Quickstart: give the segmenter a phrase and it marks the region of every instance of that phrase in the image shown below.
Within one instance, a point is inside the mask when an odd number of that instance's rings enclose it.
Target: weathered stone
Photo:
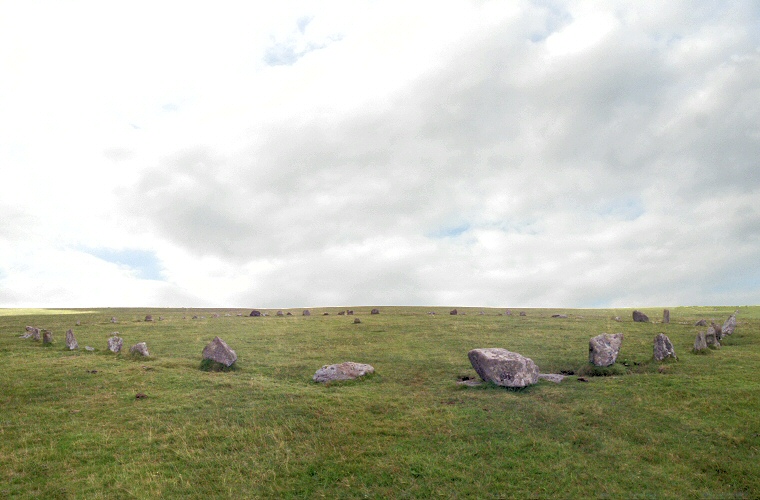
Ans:
[[[589,344],[589,362],[596,366],[603,367],[609,366],[615,363],[623,340],[623,333],[617,333],[612,335],[604,333],[590,339]]]
[[[79,320],[77,320],[75,324],[76,326],[80,326],[81,325],[81,321]]]
[[[694,352],[698,352],[707,349],[707,344],[705,332],[701,331],[696,335],[694,345],[694,349],[693,347]]]
[[[115,324],[116,322],[117,324],[117,320],[116,317],[112,317],[110,321],[110,322]]]
[[[287,316],[292,316],[292,313],[291,312],[287,312],[286,315]]]
[[[108,348],[111,352],[115,353],[119,353],[121,351],[123,344],[123,339],[115,335],[108,339]]]
[[[697,321],[694,326],[707,326],[707,321],[704,319],[700,319],[702,320]]]
[[[617,322],[621,322],[622,321],[620,317],[621,316],[616,316],[612,319]]]
[[[340,364],[326,365],[317,370],[313,378],[313,381],[323,383],[342,380],[350,380],[370,374],[374,373],[374,369],[371,365],[352,362],[348,361]]]
[[[329,316],[329,313],[328,312],[324,312],[323,315],[324,316]]]
[[[527,316],[526,312],[525,311],[521,311],[519,314],[519,316]]]
[[[310,310],[306,309],[308,310],[304,310],[302,314],[304,316],[310,316],[311,314]]]
[[[66,332],[66,344],[69,350],[74,350],[78,348],[78,343],[75,337],[74,336],[73,331],[74,330],[70,329]]]
[[[33,340],[39,340],[39,336],[40,334],[39,329],[31,326],[26,326],[25,329],[25,333],[19,338],[32,338],[36,335],[38,337]]]
[[[457,309],[454,309],[450,311],[450,315],[457,315],[458,313]]]
[[[199,319],[197,315],[193,315],[191,319],[195,320]]]
[[[256,310],[252,310],[249,316],[252,317],[259,317],[262,315],[260,311]]]
[[[208,359],[215,362],[220,363],[228,367],[232,365],[237,359],[237,353],[229,347],[220,337],[216,336],[204,349],[202,353],[203,359]]]
[[[31,333],[31,336],[32,340],[39,341],[41,340],[41,330],[38,328],[34,328]]]
[[[340,311],[339,310],[338,315],[344,316],[342,315],[345,315],[345,311]]]
[[[632,314],[633,320],[635,322],[649,322],[649,319],[647,315],[640,311],[636,310],[634,310]]]
[[[547,380],[556,383],[561,383],[566,375],[558,374],[539,374],[539,379]]]
[[[736,319],[736,315],[732,314],[726,321],[722,326],[722,335],[732,335],[734,332],[737,324]]]
[[[720,343],[720,339],[714,327],[710,326],[705,334],[706,344],[710,347],[720,348],[721,344]]]
[[[670,320],[670,312],[668,309],[664,309],[663,312],[663,323],[668,324],[669,324]]]
[[[654,360],[661,361],[668,357],[673,357],[671,358],[677,359],[672,342],[670,340],[665,334],[660,333],[654,338],[653,350]]]
[[[430,315],[434,315],[437,314],[433,311],[430,311],[426,314]]]
[[[538,367],[531,359],[516,353],[500,348],[482,348],[468,351],[468,357],[474,369],[483,380],[492,382],[497,385],[516,388],[523,387],[537,383],[539,374]]]
[[[278,310],[276,313],[276,316],[281,317],[285,316],[284,315],[284,312],[282,310]]]
[[[719,341],[722,340],[723,336],[722,326],[718,325],[713,322],[711,322],[711,326],[714,330],[716,335],[716,337]]]
[[[89,346],[85,346],[85,350],[89,351],[93,351],[96,349],[93,347]]]
[[[556,314],[552,315],[552,318],[557,318],[564,319],[568,318],[568,316],[564,314]]]
[[[51,344],[53,341],[53,336],[51,331],[47,330],[42,330],[42,340],[43,344]]]
[[[139,354],[143,356],[148,357],[149,353],[146,342],[141,342],[137,344],[136,344],[130,348],[130,354]]]
[[[147,322],[152,322],[153,320],[153,319],[152,315],[148,314],[147,316],[146,314],[144,321]]]
[[[349,315],[354,315],[354,311],[349,309],[349,310],[346,311],[346,314]]]
[[[508,316],[512,316],[512,311],[509,309],[506,310],[506,315]]]
[[[356,324],[360,324],[361,322],[362,321],[358,318],[354,318],[354,319],[353,323]]]
[[[373,308],[375,309],[372,309],[370,313],[374,315],[380,313],[379,309]]]

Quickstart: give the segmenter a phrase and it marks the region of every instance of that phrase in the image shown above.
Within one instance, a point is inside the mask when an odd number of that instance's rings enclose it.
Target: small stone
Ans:
[[[34,328],[31,333],[31,336],[32,340],[39,341],[41,340],[41,330],[38,328]]]
[[[360,324],[361,322],[362,321],[358,318],[354,318],[354,319],[353,323],[356,324]]]
[[[42,340],[43,344],[51,344],[53,341],[53,336],[51,331],[47,330],[43,330],[42,333]]]
[[[119,337],[114,335],[108,339],[108,348],[111,352],[115,353],[119,353],[121,351],[123,344],[123,339]]]
[[[677,359],[672,342],[670,340],[665,334],[659,333],[654,340],[653,353],[655,360],[660,361],[664,360],[666,358],[670,357]]]
[[[564,314],[556,314],[552,315],[552,319],[553,318],[565,319],[569,317],[568,316]]]
[[[116,322],[117,324],[117,320],[116,317],[112,317],[110,321],[110,322],[115,324]]]
[[[278,310],[276,313],[276,316],[281,317],[285,316],[284,315],[284,312],[282,310]]]
[[[135,396],[135,398],[139,400],[139,399],[143,399],[147,398],[147,395],[143,393],[137,393]]]
[[[705,332],[701,331],[696,335],[694,345],[694,349],[693,347],[694,352],[698,352],[707,349],[707,344]]]
[[[310,310],[306,309],[308,310],[304,310],[302,314],[304,316],[310,316],[311,314]]]
[[[208,359],[215,362],[220,363],[228,367],[232,365],[237,359],[237,353],[229,347],[220,337],[216,336],[204,349],[202,353],[203,359]]]
[[[621,316],[616,316],[612,319],[617,322],[621,322],[622,321],[620,317]]]
[[[454,310],[451,310],[449,314],[452,315],[457,315],[458,313],[457,309],[452,309]]]
[[[70,329],[66,332],[66,344],[69,350],[74,350],[78,348],[78,343],[74,336],[73,331],[74,330]]]
[[[379,309],[374,308],[374,309],[371,310],[371,314],[373,315],[377,314],[381,314],[380,313]]]
[[[374,373],[374,369],[371,365],[352,362],[348,361],[340,364],[326,365],[319,369],[312,378],[316,382],[323,383],[342,380],[350,380]]]
[[[704,319],[700,319],[702,320],[697,321],[694,326],[707,326],[707,321]]]
[[[547,380],[551,382],[557,383],[561,383],[566,375],[558,374],[539,374],[538,377],[540,379]]]
[[[88,346],[86,344],[85,349],[85,350],[90,351],[94,351],[95,349],[94,347]]]
[[[506,310],[506,315],[508,316],[512,316],[512,311],[509,309]]]
[[[153,319],[152,315],[148,314],[147,316],[146,314],[144,321],[147,322],[152,322],[153,320]]]
[[[636,310],[634,310],[632,314],[634,323],[635,322],[649,322],[649,319],[647,315],[640,311]]]
[[[256,310],[252,310],[249,316],[252,317],[259,317],[262,315],[260,311]]]
[[[663,323],[665,324],[669,324],[670,320],[670,312],[668,309],[664,309],[663,312]]]
[[[130,354],[138,354],[147,357],[150,355],[148,350],[147,345],[145,342],[141,342],[137,344],[136,344],[130,348]]]
[[[516,353],[500,348],[484,348],[480,349],[474,349],[468,352],[468,357],[474,369],[483,380],[492,382],[497,385],[514,388],[524,387],[537,383],[539,374],[538,367],[531,359]]]
[[[81,324],[80,320],[77,320],[75,324],[76,326],[80,326]]]
[[[346,314],[349,315],[354,315],[354,311],[349,309],[349,310],[346,311]]]
[[[617,333],[612,335],[604,333],[590,339],[589,344],[589,362],[596,366],[603,367],[610,366],[616,362],[623,339],[623,333]]]
[[[526,316],[527,316],[527,315],[525,311],[521,311],[519,314],[519,316],[523,317]]]
[[[338,312],[338,315],[342,316],[345,315],[345,311],[342,311]]]

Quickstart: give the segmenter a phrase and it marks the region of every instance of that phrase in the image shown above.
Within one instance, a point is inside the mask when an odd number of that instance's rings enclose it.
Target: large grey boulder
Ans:
[[[66,344],[69,350],[74,350],[78,348],[78,343],[75,337],[74,336],[73,331],[74,330],[70,329],[66,332]]]
[[[119,353],[121,351],[123,344],[123,339],[114,334],[113,336],[108,339],[108,348],[111,352],[115,353]]]
[[[640,311],[636,310],[634,310],[632,314],[633,320],[635,322],[649,322],[649,319],[647,315]]]
[[[500,386],[518,388],[538,383],[539,370],[536,364],[529,358],[502,348],[481,348],[468,351],[468,357],[474,369],[483,380],[492,382]]]
[[[656,361],[661,361],[668,357],[673,357],[671,358],[677,359],[672,342],[670,340],[665,334],[660,333],[654,338],[653,353],[654,357]]]
[[[610,366],[616,362],[623,339],[623,333],[611,334],[604,333],[590,339],[589,344],[589,362],[596,366],[603,367]]]
[[[237,353],[229,347],[220,337],[216,336],[204,349],[202,353],[203,359],[208,359],[215,362],[220,363],[228,367],[232,365],[237,359]]]
[[[693,351],[698,352],[707,349],[707,344],[705,332],[701,331],[697,335],[695,339]]]
[[[368,364],[357,363],[348,361],[343,363],[330,365],[325,365],[314,373],[313,379],[315,382],[324,383],[333,381],[350,380],[370,374],[374,373],[374,368]]]
[[[146,342],[141,342],[137,344],[136,344],[130,348],[130,354],[139,354],[146,357],[150,356],[147,346]]]
[[[721,330],[723,335],[732,335],[734,332],[737,324],[736,319],[736,312],[730,316],[722,326]]]

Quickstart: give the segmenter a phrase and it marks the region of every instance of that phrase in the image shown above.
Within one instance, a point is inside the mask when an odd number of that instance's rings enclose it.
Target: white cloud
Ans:
[[[124,9],[101,3],[0,3],[0,70],[9,77],[0,80],[0,162],[6,187],[0,223],[0,305],[60,306],[131,305],[257,305],[263,307],[366,304],[437,304],[499,306],[606,306],[752,302],[760,290],[757,262],[760,131],[760,11],[752,2],[706,6],[675,2],[656,10],[621,0],[600,6],[583,2],[457,3],[432,10],[421,4],[355,2],[320,4],[290,2],[262,8],[227,1],[212,6],[135,3]]]

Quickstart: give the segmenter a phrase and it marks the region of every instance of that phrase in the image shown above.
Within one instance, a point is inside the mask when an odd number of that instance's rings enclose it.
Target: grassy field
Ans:
[[[526,310],[526,317],[499,315],[506,310],[458,308],[467,315],[449,316],[448,308],[382,307],[380,315],[369,315],[370,307],[353,307],[361,325],[331,309],[313,309],[311,317],[302,317],[300,308],[288,317],[248,317],[249,310],[117,309],[49,311],[12,310],[0,314],[0,498],[425,498],[759,498],[760,489],[760,307],[739,307],[737,330],[720,349],[697,355],[690,353],[701,317],[722,323],[737,307],[671,307],[671,324],[661,324],[662,309],[644,309],[654,323],[633,323],[630,310]],[[559,384],[543,381],[520,392],[487,385],[467,387],[457,383],[460,378],[476,377],[466,353],[476,347],[502,347],[532,358],[544,373],[574,372]],[[624,332],[619,376],[577,378],[587,367],[589,338],[603,332]],[[349,361],[372,364],[377,372],[366,379],[324,386],[310,380],[321,365]],[[218,334],[238,353],[237,370],[223,373],[199,371],[202,348]],[[146,341],[152,357],[140,359],[107,351],[107,338],[118,330],[126,348],[140,341]],[[659,331],[669,335],[680,360],[661,363],[652,361],[652,340]],[[27,325],[53,330],[55,341],[49,346],[20,337]],[[71,352],[65,349],[65,330],[73,328],[81,349]],[[146,313],[163,321],[143,322]],[[555,312],[569,315],[567,319],[550,318]]]

